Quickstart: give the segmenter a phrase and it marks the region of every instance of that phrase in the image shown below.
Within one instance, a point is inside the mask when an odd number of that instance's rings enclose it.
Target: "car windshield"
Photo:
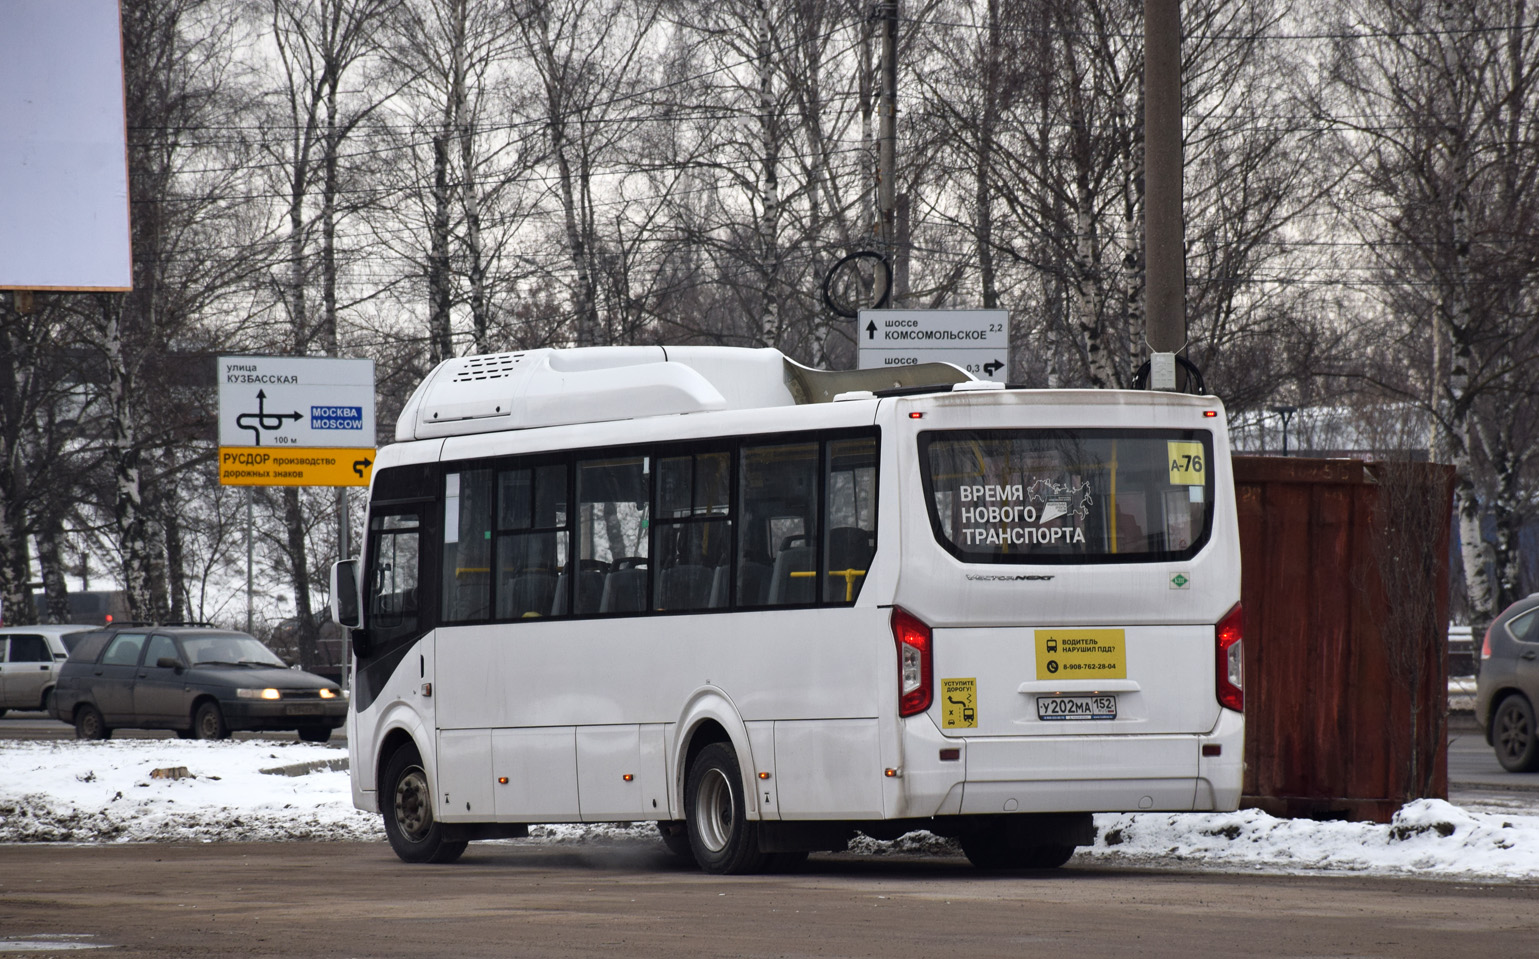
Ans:
[[[192,665],[207,664],[261,666],[285,668],[284,662],[264,645],[253,637],[243,635],[220,634],[204,636],[183,637],[180,642]]]

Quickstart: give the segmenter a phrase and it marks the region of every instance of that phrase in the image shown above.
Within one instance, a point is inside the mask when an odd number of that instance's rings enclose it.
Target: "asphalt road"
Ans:
[[[408,867],[383,844],[293,844],[79,847],[11,846],[0,850],[0,956],[39,945],[108,946],[113,957],[578,957],[959,957],[963,959],[1222,956],[1487,957],[1528,956],[1539,939],[1539,889],[1527,886],[1326,877],[1261,877],[1239,874],[1197,875],[1073,865],[1051,873],[981,876],[960,859],[814,857],[800,874],[722,879],[674,866],[658,845],[570,848],[477,843],[458,865]]]
[[[814,856],[798,874],[721,879],[680,867],[656,844],[555,847],[479,843],[452,866],[407,866],[383,844],[217,844],[200,845],[0,845],[0,957],[110,947],[104,955],[159,957],[465,956],[788,957],[1094,957],[1286,956],[1499,957],[1532,955],[1539,933],[1539,887],[1517,884],[1478,884],[1326,876],[1276,877],[1237,872],[1190,874],[1077,862],[1055,872],[994,876],[978,873],[961,858]],[[1539,774],[1518,776],[1502,771],[1472,723],[1457,716],[1449,726],[1451,799],[1539,806]],[[12,713],[0,719],[0,739],[70,738],[74,730],[41,714]],[[124,738],[170,736],[123,730]]]

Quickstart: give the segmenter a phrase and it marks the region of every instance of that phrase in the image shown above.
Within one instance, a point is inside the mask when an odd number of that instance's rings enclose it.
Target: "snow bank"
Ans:
[[[379,817],[353,809],[343,750],[313,744],[252,741],[207,743],[166,739],[95,742],[7,742],[0,745],[0,842],[316,841],[384,839]],[[1439,800],[1422,800],[1407,805],[1389,825],[1277,819],[1252,809],[1225,814],[1137,814],[1096,816],[1097,843],[1077,853],[1078,862],[1277,872],[1347,872],[1457,879],[1539,880],[1539,815],[1532,811],[1492,813],[1470,811]],[[531,828],[531,842],[576,843],[599,840],[657,842],[653,826],[639,823],[633,826],[539,826]],[[860,839],[850,849],[858,855],[910,854],[957,855],[956,845],[917,832],[892,844]]]
[[[382,838],[379,818],[352,808],[344,751],[313,744],[264,742],[202,742],[169,740],[10,742],[0,745],[0,841],[54,841],[77,842],[344,840]],[[313,764],[317,771],[295,776],[260,771]],[[186,769],[187,778],[154,778],[153,771]]]
[[[1254,809],[1225,814],[1150,814],[1097,816],[1097,842],[1081,855],[1124,859],[1174,859],[1188,863],[1292,872],[1329,871],[1470,878],[1491,877],[1518,879],[1539,878],[1539,815],[1473,813],[1442,800],[1428,799],[1409,803],[1387,824],[1277,819]]]

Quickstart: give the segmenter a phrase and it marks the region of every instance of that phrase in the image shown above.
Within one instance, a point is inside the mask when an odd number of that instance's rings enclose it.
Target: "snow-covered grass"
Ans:
[[[0,842],[329,841],[383,839],[378,817],[352,808],[344,750],[310,744],[255,741],[206,743],[168,740],[0,742]],[[1349,872],[1459,879],[1539,880],[1539,810],[1488,812],[1467,810],[1436,799],[1408,804],[1389,825],[1276,819],[1253,809],[1224,814],[1133,814],[1096,816],[1097,842],[1078,853],[1077,861],[1275,872]],[[649,824],[630,826],[535,826],[530,842],[657,841]],[[912,834],[895,844],[856,841],[852,853],[959,855],[954,844],[923,834]],[[170,779],[151,775],[157,770],[171,770]]]

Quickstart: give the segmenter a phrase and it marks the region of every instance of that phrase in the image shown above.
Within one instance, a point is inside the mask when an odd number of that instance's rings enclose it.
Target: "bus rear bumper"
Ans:
[[[1087,734],[1055,736],[968,738],[943,737],[930,723],[913,723],[905,734],[905,765],[897,816],[968,815],[1052,812],[1227,811],[1238,807],[1243,779],[1243,716],[1225,709],[1212,730],[1204,734],[1136,735]],[[960,750],[955,760],[940,759],[947,750]]]

